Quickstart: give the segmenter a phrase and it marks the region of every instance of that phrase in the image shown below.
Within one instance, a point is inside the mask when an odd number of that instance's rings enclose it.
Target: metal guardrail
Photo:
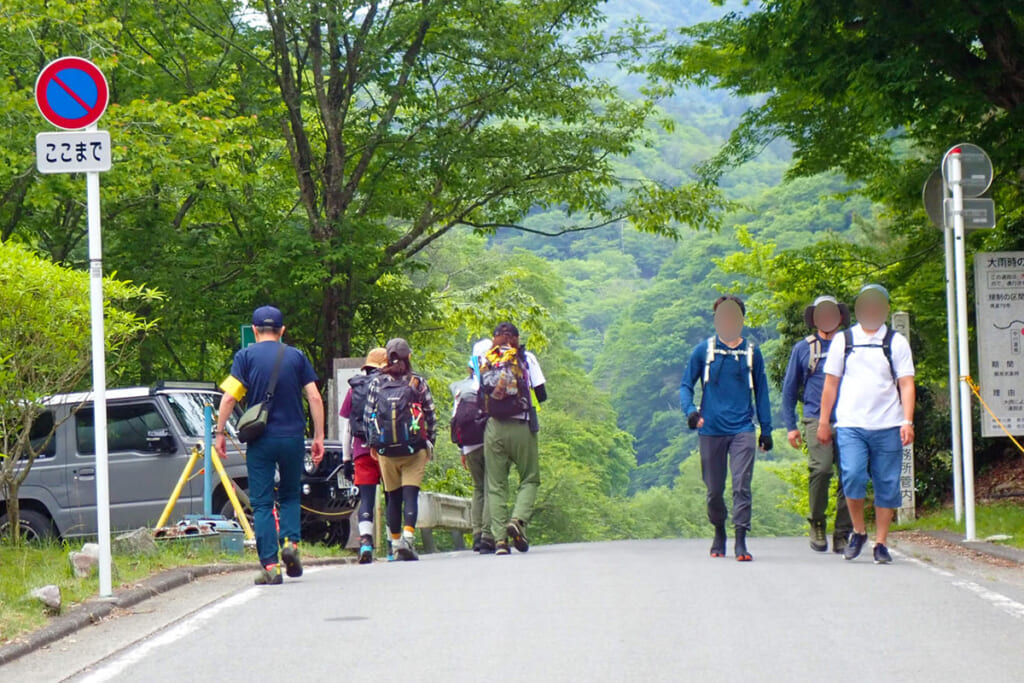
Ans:
[[[417,527],[420,531],[425,552],[430,553],[438,552],[433,537],[433,529],[448,529],[451,533],[456,550],[465,550],[464,534],[472,530],[470,508],[471,510],[471,499],[444,494],[420,491],[419,495]]]

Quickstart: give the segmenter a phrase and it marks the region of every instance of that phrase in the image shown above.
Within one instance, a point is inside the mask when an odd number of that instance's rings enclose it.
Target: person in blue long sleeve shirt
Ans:
[[[830,295],[818,296],[804,311],[805,322],[814,330],[814,334],[796,343],[791,352],[783,384],[783,399],[782,410],[789,442],[795,449],[800,449],[803,441],[807,444],[809,476],[808,484],[810,523],[809,544],[817,552],[828,551],[826,514],[830,486],[834,471],[838,466],[838,452],[833,443],[821,443],[817,437],[821,397],[825,379],[824,362],[832,340],[843,326],[849,324],[849,309]],[[836,496],[836,512],[833,537],[833,551],[841,554],[845,549],[852,525],[840,478]],[[803,417],[798,421],[795,408],[798,402],[803,402]],[[834,414],[830,421],[834,423]]]
[[[752,492],[751,485],[755,456],[754,412],[762,430],[758,443],[764,452],[773,448],[770,401],[763,357],[759,349],[741,336],[745,311],[744,303],[736,296],[724,296],[716,300],[713,307],[716,336],[697,345],[690,357],[680,387],[681,407],[687,415],[689,428],[698,430],[703,480],[707,490],[707,515],[715,530],[711,557],[724,557],[726,550],[726,522],[728,518],[724,495],[727,473],[731,469],[733,485],[733,521],[735,528],[735,554],[738,561],[753,560],[746,546],[746,535],[750,530]],[[699,380],[702,384],[702,394],[699,408],[694,402],[694,389]]]

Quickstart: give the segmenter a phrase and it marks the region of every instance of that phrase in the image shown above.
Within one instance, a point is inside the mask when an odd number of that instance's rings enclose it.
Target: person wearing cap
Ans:
[[[901,504],[900,478],[903,446],[913,443],[915,402],[914,367],[910,346],[906,338],[885,326],[889,311],[889,295],[885,288],[877,284],[868,284],[861,289],[855,303],[856,325],[833,340],[825,362],[826,378],[822,392],[817,437],[822,443],[830,443],[834,437],[829,417],[835,405],[835,438],[839,451],[841,476],[853,527],[844,555],[845,560],[853,560],[860,554],[867,539],[864,515],[867,480],[873,482],[876,526],[875,564],[890,564],[892,558],[886,546],[888,531],[895,511]]]
[[[254,583],[275,585],[283,583],[278,559],[284,562],[287,575],[294,578],[303,575],[299,552],[301,480],[305,453],[306,418],[302,400],[304,394],[308,403],[314,429],[311,452],[314,463],[319,464],[324,456],[324,407],[315,372],[306,354],[281,342],[285,329],[281,311],[273,306],[262,306],[253,311],[252,324],[256,343],[235,353],[230,374],[221,385],[223,392],[219,407],[215,446],[221,457],[226,457],[225,427],[237,404],[244,399],[254,402],[267,400],[269,386],[277,365],[276,387],[269,401],[266,429],[261,436],[247,445],[246,454],[248,493],[253,510],[257,550],[261,568]],[[274,517],[275,471],[279,474],[277,491],[279,529]]]
[[[387,351],[383,348],[375,348],[370,350],[361,369],[362,374],[349,379],[349,387],[340,409],[340,417],[345,418],[342,423],[343,469],[345,476],[359,489],[358,530],[360,537],[359,564],[372,564],[374,547],[374,521],[377,488],[381,481],[380,465],[371,455],[364,418],[364,412],[370,382],[387,364]]]
[[[466,377],[451,384],[450,389],[453,397],[452,430],[453,440],[459,448],[463,467],[470,472],[473,482],[473,491],[470,516],[473,536],[473,550],[482,554],[490,554],[496,551],[487,498],[487,484],[485,471],[483,430],[487,419],[477,407],[477,396],[480,384],[478,379],[481,356],[490,349],[491,339],[486,339],[476,345],[468,363]]]
[[[746,306],[737,296],[726,295],[718,298],[713,305],[715,336],[698,344],[691,354],[681,382],[680,399],[690,429],[698,429],[702,474],[707,492],[707,516],[714,529],[714,538],[710,552],[711,557],[725,557],[727,540],[726,523],[729,515],[723,498],[727,475],[731,469],[733,493],[732,518],[735,530],[735,556],[738,561],[747,562],[753,559],[746,545],[746,537],[751,528],[752,482],[756,445],[766,452],[773,448],[770,398],[764,360],[759,348],[742,336]],[[703,382],[700,408],[694,404],[695,386],[698,381]],[[755,411],[761,430],[760,437],[755,440]]]
[[[830,295],[818,296],[804,311],[804,322],[813,330],[813,334],[797,342],[792,349],[784,378],[782,410],[789,442],[793,448],[800,449],[803,442],[807,443],[809,477],[808,484],[810,536],[810,547],[817,552],[828,551],[826,510],[832,478],[839,460],[834,444],[820,442],[817,438],[821,395],[825,380],[824,359],[838,330],[849,323],[849,308]],[[836,511],[833,536],[833,551],[840,554],[844,551],[852,526],[840,478],[836,496]],[[796,406],[798,402],[803,404],[802,417],[797,421]]]
[[[436,434],[436,411],[430,389],[425,379],[412,371],[411,348],[405,339],[395,338],[386,343],[387,363],[370,383],[364,413],[364,420],[367,425],[376,425],[380,407],[378,402],[386,383],[405,387],[412,409],[415,434],[410,432],[410,441],[393,450],[371,447],[371,456],[379,462],[386,496],[386,518],[392,541],[392,549],[396,560],[411,561],[419,559],[414,547],[416,525],[418,514],[418,496],[427,464],[431,458]]]
[[[497,556],[510,554],[509,539],[519,552],[528,552],[529,546],[526,529],[532,517],[540,483],[540,471],[536,413],[533,396],[539,404],[547,399],[546,379],[535,355],[521,347],[518,327],[509,322],[503,322],[496,326],[490,348],[484,355],[485,367],[513,361],[525,371],[520,401],[511,414],[496,415],[492,410],[485,409],[488,415],[484,438],[484,453],[489,511]],[[519,474],[519,484],[511,516],[507,506],[510,473],[513,465]],[[480,405],[489,406],[486,381],[481,377]]]

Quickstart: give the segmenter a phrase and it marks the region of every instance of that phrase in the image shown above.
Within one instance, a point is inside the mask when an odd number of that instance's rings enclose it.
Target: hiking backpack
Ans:
[[[811,334],[804,338],[809,347],[808,370],[808,377],[812,376],[815,372],[824,355],[821,348],[821,339],[815,334]]]
[[[368,396],[370,383],[379,372],[375,370],[369,374],[362,374],[351,377],[348,381],[351,389],[351,406],[349,422],[352,435],[366,442],[368,433],[365,418],[365,407]]]
[[[753,392],[754,388],[753,367],[754,350],[755,346],[752,341],[747,340],[747,348],[743,350],[726,348],[717,348],[716,336],[708,337],[707,344],[707,351],[703,376],[703,385],[706,386],[710,378],[710,369],[712,364],[717,356],[731,356],[739,360],[745,357],[748,371],[748,381],[749,387]]]
[[[475,446],[483,443],[487,417],[478,404],[478,389],[460,391],[456,399],[456,405],[451,424],[451,441],[459,446]]]
[[[518,416],[529,412],[531,406],[530,387],[527,362],[524,350],[506,346],[491,349],[482,360],[480,370],[481,384],[478,396],[478,403],[482,411],[488,416],[500,418],[509,418]]]
[[[423,423],[421,384],[418,376],[398,377],[382,374],[377,379],[378,385],[374,403],[371,407],[371,422],[368,426],[370,446],[385,456],[410,455],[417,451],[417,446],[427,438]]]

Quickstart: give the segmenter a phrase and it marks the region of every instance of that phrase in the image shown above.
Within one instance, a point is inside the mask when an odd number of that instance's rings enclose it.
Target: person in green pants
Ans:
[[[451,440],[460,448],[462,465],[469,471],[473,480],[473,492],[471,508],[471,520],[473,536],[473,550],[482,554],[495,553],[495,545],[491,529],[490,514],[487,503],[487,486],[484,457],[484,434],[487,418],[478,407],[477,396],[479,385],[477,377],[478,357],[472,356],[468,366],[468,376],[450,385],[454,401],[451,425]],[[486,342],[488,350],[491,344],[489,338]]]
[[[826,552],[828,548],[826,511],[833,472],[839,469],[838,451],[833,443],[823,443],[817,439],[821,397],[825,381],[824,362],[833,339],[850,321],[849,308],[829,295],[818,296],[804,311],[804,321],[815,332],[796,343],[791,352],[783,384],[783,414],[789,443],[798,450],[803,442],[807,444],[809,474],[808,492],[810,513],[809,545],[815,552]],[[833,552],[844,553],[849,535],[853,529],[841,479],[837,487],[833,542]],[[796,412],[797,403],[803,403],[803,417],[798,422]]]
[[[484,436],[484,456],[492,530],[497,556],[510,554],[509,540],[520,553],[529,551],[526,529],[532,515],[540,483],[540,476],[536,409],[531,396],[539,403],[547,399],[544,374],[535,356],[520,345],[518,329],[511,323],[503,322],[496,327],[491,346],[481,361],[478,403],[488,418]],[[517,469],[520,482],[510,519],[507,503],[510,471],[513,465]]]

